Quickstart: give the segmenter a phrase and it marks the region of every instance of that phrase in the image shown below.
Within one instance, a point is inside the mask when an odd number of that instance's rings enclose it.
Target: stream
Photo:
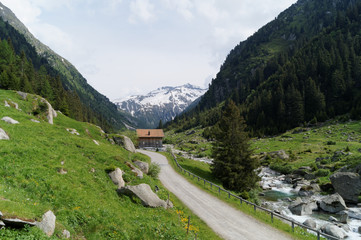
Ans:
[[[336,223],[329,220],[331,216],[339,220],[340,215],[321,211],[313,211],[312,214],[299,216],[292,213],[288,207],[297,197],[301,197],[298,194],[299,189],[294,189],[292,184],[288,184],[285,180],[285,175],[282,175],[268,168],[262,168],[259,174],[261,180],[260,184],[263,189],[265,189],[263,193],[260,197],[263,206],[295,220],[301,223],[305,222],[307,219],[311,219],[315,221],[318,229],[328,223]],[[358,231],[361,226],[361,207],[349,207],[347,210],[349,218],[347,224],[344,224],[343,229],[346,229],[346,234],[348,235],[347,240],[361,240],[361,235]],[[317,193],[311,196],[302,197],[302,200],[311,200],[319,201],[323,196]]]

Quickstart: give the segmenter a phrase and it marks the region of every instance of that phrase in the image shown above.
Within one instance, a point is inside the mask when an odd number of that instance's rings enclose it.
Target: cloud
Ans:
[[[138,19],[139,20],[144,22],[147,23],[152,21],[155,20],[154,5],[148,0],[134,0],[130,2],[130,13],[129,22],[132,23],[136,23]]]
[[[192,0],[163,0],[162,2],[167,9],[174,10],[178,12],[186,21],[189,21],[193,19],[194,17],[193,10],[194,12],[194,5]]]

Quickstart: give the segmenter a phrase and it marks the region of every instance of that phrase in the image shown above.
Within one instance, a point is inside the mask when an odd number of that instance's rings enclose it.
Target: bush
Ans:
[[[316,171],[315,174],[316,176],[321,177],[325,177],[329,175],[330,174],[330,170],[326,169],[320,169]]]
[[[283,174],[288,174],[292,173],[293,169],[290,165],[287,165],[287,163],[274,163],[270,164],[270,166],[271,169]]]
[[[330,145],[336,145],[336,142],[332,141],[327,141],[327,143],[325,144]]]
[[[151,163],[149,168],[148,175],[152,177],[153,178],[157,179],[160,172],[160,167],[159,165],[155,163]]]

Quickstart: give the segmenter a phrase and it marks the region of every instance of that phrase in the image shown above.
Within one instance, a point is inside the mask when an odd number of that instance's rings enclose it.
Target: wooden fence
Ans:
[[[255,212],[258,209],[267,213],[270,214],[271,220],[273,223],[273,219],[276,217],[287,222],[289,222],[291,226],[293,231],[295,230],[295,226],[298,226],[304,229],[306,229],[313,232],[317,235],[317,240],[320,240],[320,236],[325,237],[332,240],[339,240],[339,238],[329,235],[320,231],[321,230],[314,229],[310,227],[296,221],[292,219],[265,208],[258,205],[254,203],[248,201],[224,189],[218,185],[211,182],[196,175],[189,171],[182,168],[179,164],[176,157],[173,153],[171,153],[175,162],[182,173],[187,174],[190,176],[193,176],[193,180],[195,177],[199,181],[203,181],[204,185],[209,184],[211,189],[219,190],[218,191],[219,195],[222,191],[226,193],[227,193],[229,198],[233,197],[239,200],[241,205],[243,203],[254,206],[253,207]]]

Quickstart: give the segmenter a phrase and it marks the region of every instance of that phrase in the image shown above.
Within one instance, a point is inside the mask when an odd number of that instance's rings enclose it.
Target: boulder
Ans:
[[[338,219],[332,216],[331,215],[328,219],[328,221],[333,222],[338,222]]]
[[[330,178],[331,182],[337,193],[339,193],[345,201],[346,202],[353,203],[357,203],[358,201],[358,196],[360,195],[361,191],[361,179],[359,174],[358,173],[346,172],[337,172],[330,176]]]
[[[332,213],[336,213],[346,209],[347,208],[345,203],[342,197],[337,193],[335,194],[323,197],[320,202],[320,208],[325,211],[328,212]]]
[[[32,220],[27,220],[15,218],[3,218],[2,220],[6,227],[7,226],[13,228],[23,228],[28,225],[29,226],[36,226],[36,221]]]
[[[139,178],[142,179],[143,177],[143,172],[139,169],[135,167],[135,166],[128,162],[126,162],[126,165],[131,168],[132,172]]]
[[[361,209],[359,208],[352,208],[354,209],[349,209],[347,212],[348,217],[353,218],[360,220],[361,220]]]
[[[347,212],[343,211],[342,211],[338,214],[340,214],[340,222],[346,224],[348,223],[348,216]]]
[[[123,187],[117,190],[119,194],[124,194],[132,197],[134,196],[140,199],[142,203],[143,206],[156,208],[154,207],[162,207],[167,208],[167,203],[159,198],[151,189],[149,185],[147,184],[138,184],[140,185],[133,186],[129,186]]]
[[[340,239],[347,237],[347,236],[346,232],[342,229],[333,224],[329,224],[331,223],[327,224],[326,224],[321,227],[321,231],[325,233]]]
[[[288,159],[289,159],[289,155],[287,154],[286,153],[284,150],[280,150],[278,151],[270,152],[267,154],[273,158],[278,158],[283,160]]]
[[[49,124],[53,124],[53,120],[56,116],[57,118],[57,112],[53,109],[52,105],[45,99],[43,98],[42,97],[41,102],[46,104],[48,108],[47,112],[47,116],[48,122]]]
[[[66,128],[66,130],[70,133],[74,135],[78,135],[79,136],[80,135],[76,129],[70,128]]]
[[[99,146],[100,145],[99,142],[93,139],[93,142],[97,145]]]
[[[137,161],[132,162],[137,166],[138,166],[141,171],[146,174],[148,174],[149,169],[149,165],[148,163],[136,160]]]
[[[307,226],[314,229],[317,229],[317,223],[312,219],[307,219],[307,220],[303,222],[303,225]]]
[[[42,230],[46,235],[50,237],[51,236],[53,235],[55,229],[56,217],[53,212],[49,210],[49,211],[44,214],[42,218],[42,221],[37,223],[36,226]]]
[[[9,117],[4,117],[0,120],[7,122],[5,123],[14,124],[19,124],[19,122]]]
[[[110,177],[113,183],[118,186],[118,188],[124,187],[125,185],[125,183],[122,177],[122,173],[121,169],[117,168],[116,169],[108,174]]]
[[[11,107],[7,101],[5,100],[4,102],[4,106],[7,107]]]
[[[289,209],[293,214],[301,216],[303,215],[307,215],[312,214],[312,211],[318,209],[317,203],[313,201],[307,202],[302,201],[301,198],[298,198],[288,206]]]
[[[27,95],[29,94],[19,91],[17,91],[17,94],[21,96],[23,99],[24,100],[28,99],[27,98]]]
[[[303,185],[300,189],[298,193],[299,196],[310,196],[316,193],[321,191],[321,190],[318,184],[313,184],[309,185]]]
[[[117,135],[113,137],[113,139],[115,142],[117,144],[124,147],[127,150],[133,153],[137,152],[136,151],[135,147],[131,139],[126,136],[122,135]]]
[[[4,130],[0,128],[0,140],[10,140],[9,136],[7,134]]]

